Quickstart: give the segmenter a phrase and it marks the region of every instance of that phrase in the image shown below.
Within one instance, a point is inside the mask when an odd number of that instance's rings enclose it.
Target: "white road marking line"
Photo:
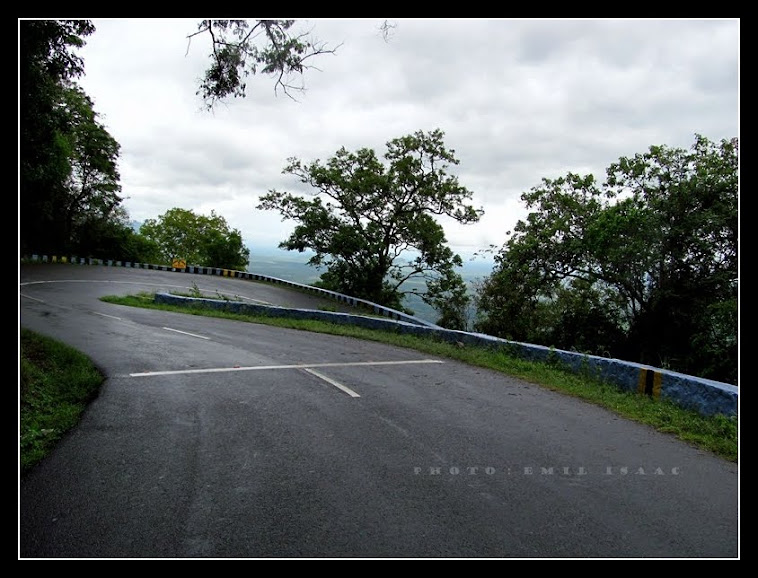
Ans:
[[[46,305],[49,307],[54,307],[66,311],[73,311],[73,308],[66,306],[53,303],[40,299],[29,296],[22,293],[19,293],[20,296]]]
[[[346,386],[314,370],[309,368],[305,368],[302,370],[334,386],[354,398],[361,397],[356,392]]]
[[[92,313],[97,315],[113,319],[121,321],[123,319],[122,318],[106,314],[95,311],[92,311]]]
[[[20,293],[20,296],[28,299],[42,303],[46,303],[44,300],[36,298]]]
[[[325,363],[303,364],[281,365],[216,368],[184,370],[162,371],[135,373],[130,373],[128,377],[139,377],[169,375],[192,374],[242,371],[288,369],[299,369],[329,367],[367,366],[384,365],[424,364],[433,363],[443,363],[445,361],[429,359],[422,359],[420,360],[380,361]]]
[[[210,337],[208,337],[191,333],[178,330],[167,327],[162,327],[162,329],[169,331],[171,331],[190,336],[203,339],[210,340]]]

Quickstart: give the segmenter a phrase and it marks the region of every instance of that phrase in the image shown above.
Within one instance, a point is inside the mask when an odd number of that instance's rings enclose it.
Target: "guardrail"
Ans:
[[[558,362],[574,372],[588,374],[613,384],[623,390],[635,392],[657,399],[667,399],[681,406],[698,412],[703,415],[716,415],[737,416],[739,401],[737,386],[684,374],[637,363],[561,350],[543,346],[511,341],[483,334],[445,329],[421,319],[363,300],[323,289],[268,276],[216,268],[192,267],[182,268],[96,259],[41,257],[34,255],[30,262],[53,262],[124,267],[223,276],[274,283],[306,291],[365,309],[385,318],[373,317],[326,311],[277,307],[224,300],[192,298],[162,293],[156,295],[156,301],[162,303],[186,304],[200,301],[208,306],[231,311],[309,319],[316,319],[334,323],[359,325],[364,327],[437,338],[453,343],[503,349],[522,358],[543,362]]]
[[[160,265],[88,258],[32,255],[27,261],[31,262],[52,263],[61,263],[110,266],[177,272],[206,275],[213,275],[265,282],[284,286],[303,291],[349,305],[362,308],[371,313],[396,320],[429,327],[439,327],[433,323],[391,308],[386,307],[363,299],[353,297],[329,290],[304,284],[264,275],[227,269],[195,266],[175,267]]]

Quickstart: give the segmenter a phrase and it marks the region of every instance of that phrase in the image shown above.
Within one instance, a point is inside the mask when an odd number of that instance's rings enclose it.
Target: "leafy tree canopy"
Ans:
[[[337,48],[329,49],[326,44],[313,37],[310,32],[296,32],[293,28],[296,20],[254,20],[210,19],[199,22],[197,31],[187,36],[190,40],[195,36],[207,34],[211,39],[210,64],[200,82],[198,93],[204,100],[208,110],[228,96],[245,98],[247,86],[246,80],[250,75],[263,74],[275,77],[275,92],[280,89],[292,98],[293,92],[303,92],[302,76],[305,71],[314,67],[311,63],[315,57],[325,54],[334,54]]]
[[[484,212],[469,204],[473,193],[459,184],[457,177],[448,173],[450,166],[459,164],[454,151],[444,146],[444,132],[438,129],[428,132],[420,131],[388,142],[383,164],[372,149],[364,148],[352,153],[343,148],[323,164],[320,160],[306,164],[292,157],[282,172],[294,176],[313,189],[313,198],[272,190],[260,199],[259,209],[278,211],[283,217],[298,223],[291,236],[279,245],[284,249],[315,252],[308,263],[326,269],[320,278],[324,287],[391,307],[402,307],[402,297],[408,293],[415,293],[442,312],[448,326],[460,326],[460,314],[468,299],[463,281],[455,269],[463,264],[448,246],[443,229],[434,217],[446,216],[462,223],[475,223]],[[423,281],[422,287],[412,283],[413,279]]]
[[[169,264],[175,259],[185,260],[188,265],[222,268],[245,271],[249,262],[249,249],[245,247],[240,232],[235,229],[231,229],[224,218],[212,211],[210,215],[197,215],[193,211],[174,207],[156,219],[148,219],[141,225],[139,233],[157,246],[160,257],[164,263]]]
[[[61,251],[67,248],[68,240],[63,207],[68,197],[68,180],[71,173],[71,149],[72,131],[76,123],[65,104],[73,83],[84,71],[83,62],[75,51],[84,45],[86,37],[94,31],[92,24],[85,20],[20,20],[19,25],[19,124],[20,238],[22,250]]]
[[[478,290],[479,330],[502,337],[626,359],[736,383],[737,351],[738,139],[715,142],[697,134],[690,150],[652,145],[646,153],[620,159],[608,168],[605,183],[598,183],[592,175],[582,176],[570,173],[558,179],[543,179],[541,185],[522,195],[530,214],[519,224],[496,257],[495,269]]]
[[[78,86],[73,85],[63,90],[61,107],[69,119],[67,131],[60,136],[65,142],[70,169],[65,182],[64,193],[59,200],[57,208],[67,244],[74,245],[79,241],[82,227],[98,222],[119,221],[117,211],[122,210],[120,175],[118,169],[120,146],[99,121],[91,100]]]
[[[20,43],[20,233],[22,254],[31,251],[117,258],[134,255],[131,230],[123,224],[118,166],[120,146],[100,122],[92,101],[76,82],[84,73],[84,63],[75,51],[85,45],[85,38],[94,32],[94,26],[88,20],[23,20],[19,22]],[[113,252],[108,255],[102,255],[106,246]],[[125,242],[122,247],[116,243],[117,238]]]

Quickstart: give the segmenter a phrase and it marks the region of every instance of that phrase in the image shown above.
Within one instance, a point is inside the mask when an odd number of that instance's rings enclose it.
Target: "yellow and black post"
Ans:
[[[638,393],[646,395],[658,399],[660,396],[662,381],[662,374],[652,369],[641,369],[638,384]]]

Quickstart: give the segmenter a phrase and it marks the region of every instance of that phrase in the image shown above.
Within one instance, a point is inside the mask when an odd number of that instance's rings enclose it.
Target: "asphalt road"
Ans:
[[[494,372],[400,348],[341,337],[113,305],[99,301],[98,296],[193,284],[269,303],[305,307],[313,297],[245,280],[93,266],[21,266],[20,325],[64,341],[86,353],[108,376],[101,393],[56,451],[19,482],[19,558],[738,558],[738,466],[591,405]]]

